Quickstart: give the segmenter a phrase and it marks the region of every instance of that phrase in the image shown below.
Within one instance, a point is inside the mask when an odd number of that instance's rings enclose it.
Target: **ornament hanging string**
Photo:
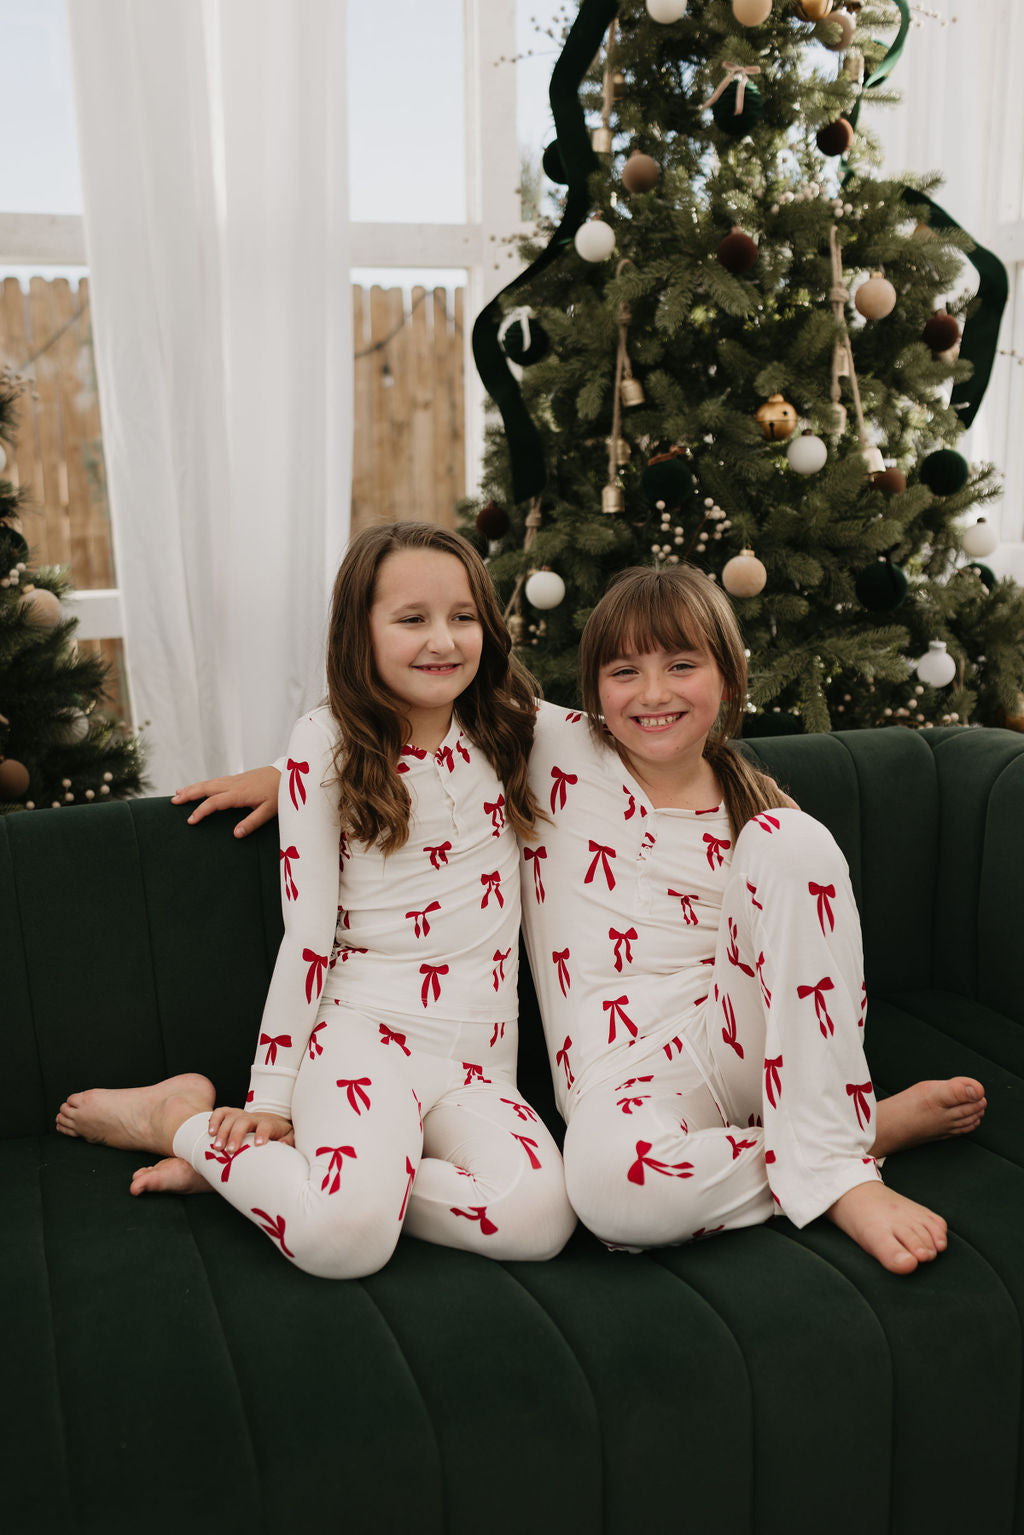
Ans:
[[[503,615],[510,628],[514,644],[519,644],[522,637],[522,590],[530,572],[525,569],[519,576]],[[540,506],[541,496],[537,494],[532,501],[530,510],[526,518],[526,529],[523,545],[524,554],[530,549],[542,521]],[[511,622],[514,615],[518,620],[517,625]]]
[[[556,139],[568,186],[562,221],[536,260],[483,308],[473,325],[472,344],[474,360],[481,382],[500,412],[508,444],[513,494],[515,501],[538,496],[547,480],[542,438],[527,409],[498,339],[503,311],[503,300],[533,279],[568,248],[592,205],[587,181],[599,164],[592,148],[578,91],[605,34],[618,13],[618,0],[584,0],[551,76],[549,95],[556,131]]]
[[[702,105],[702,111],[713,105],[735,80],[737,88],[734,112],[737,116],[743,111],[746,85],[749,78],[762,73],[761,67],[754,65],[744,65],[723,60],[722,66],[726,71],[726,75],[711,95]]]
[[[849,298],[849,291],[844,281],[841,252],[836,225],[830,227],[830,246],[832,265],[832,286],[830,294],[834,315],[841,328],[841,335],[836,341],[833,353],[831,396],[833,404],[839,405],[841,392],[839,380],[843,377],[849,377],[857,422],[858,434],[862,449],[868,448],[870,444],[867,434],[846,319],[845,306]]]
[[[621,390],[623,379],[633,377],[627,349],[628,330],[632,315],[629,305],[623,302],[618,308],[618,341],[613,396],[613,411],[608,462],[608,485],[618,484],[618,445],[621,435]],[[615,274],[617,279],[626,266],[634,264],[627,258],[619,262]]]

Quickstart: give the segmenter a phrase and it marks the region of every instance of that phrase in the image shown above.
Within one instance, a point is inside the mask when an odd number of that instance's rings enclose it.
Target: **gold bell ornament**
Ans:
[[[623,405],[628,408],[638,407],[645,403],[645,398],[641,382],[630,374],[621,380],[620,391]]]
[[[609,127],[601,125],[594,128],[592,132],[592,147],[594,152],[599,155],[611,155],[613,148],[613,133]]]
[[[602,494],[602,514],[621,514],[625,508],[624,491],[622,485],[616,482],[610,482],[603,487]]]
[[[798,419],[796,409],[783,398],[782,394],[774,394],[756,411],[756,418],[765,436],[771,441],[781,441],[787,439],[795,429]]]

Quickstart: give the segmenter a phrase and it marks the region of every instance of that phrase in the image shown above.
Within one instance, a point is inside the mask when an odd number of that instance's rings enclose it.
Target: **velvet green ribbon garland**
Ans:
[[[599,164],[591,146],[578,90],[618,8],[618,0],[584,0],[551,77],[549,91],[558,148],[569,185],[562,220],[543,251],[534,262],[486,305],[475,321],[472,334],[473,356],[480,379],[501,414],[509,449],[513,498],[517,502],[540,494],[547,480],[542,438],[525,405],[498,338],[503,315],[502,300],[526,284],[562,254],[582,224],[590,207],[588,179]]]

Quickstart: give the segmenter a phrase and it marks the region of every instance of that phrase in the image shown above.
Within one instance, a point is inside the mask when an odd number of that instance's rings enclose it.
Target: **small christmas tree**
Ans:
[[[127,797],[142,787],[140,740],[100,712],[107,666],[99,657],[80,654],[73,639],[78,620],[63,618],[60,601],[70,587],[60,569],[32,567],[20,517],[24,499],[9,481],[0,478],[0,813]],[[0,439],[13,441],[15,404],[21,385],[6,371],[0,378]]]
[[[507,599],[518,644],[551,699],[576,704],[575,653],[584,619],[614,573],[628,564],[691,559],[731,591],[751,655],[749,733],[882,724],[996,723],[1014,713],[1024,677],[1024,593],[976,561],[996,544],[983,523],[963,529],[963,517],[1001,492],[993,465],[968,465],[954,445],[980,403],[998,329],[1002,268],[929,199],[938,178],[909,184],[872,175],[878,152],[859,121],[863,84],[880,85],[899,52],[875,40],[876,29],[908,23],[907,3],[836,6],[829,0],[584,0],[551,84],[559,136],[544,154],[545,172],[568,185],[563,224],[516,292],[477,322],[478,358],[486,358],[489,327],[508,359],[522,364],[522,404],[494,364],[480,368],[505,417],[506,432],[489,433],[483,501],[465,514],[489,544],[491,574]],[[573,123],[558,76],[575,47],[582,75],[604,33],[604,45],[580,92],[594,135]],[[983,274],[980,298],[940,302],[957,285],[966,253]],[[531,452],[546,465],[546,480],[521,464]]]

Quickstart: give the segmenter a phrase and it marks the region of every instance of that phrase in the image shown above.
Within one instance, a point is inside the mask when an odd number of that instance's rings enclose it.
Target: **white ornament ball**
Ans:
[[[892,283],[879,272],[873,272],[869,278],[859,286],[854,297],[855,308],[867,319],[874,320],[884,318],[891,314],[896,306],[897,298],[896,290]]]
[[[922,682],[935,688],[947,686],[953,679],[956,673],[956,664],[953,657],[948,654],[945,642],[939,641],[932,641],[926,654],[918,660],[916,670]]]
[[[566,589],[564,581],[556,572],[549,570],[540,570],[531,574],[526,581],[524,590],[528,602],[535,608],[542,610],[554,609],[564,600]]]
[[[653,20],[660,23],[667,24],[680,20],[686,12],[686,0],[646,0],[646,9]]]
[[[981,517],[973,526],[964,530],[961,540],[962,547],[967,554],[973,557],[982,557],[992,554],[998,546],[999,538],[991,524]]]
[[[26,622],[38,628],[52,628],[61,622],[61,608],[59,599],[49,590],[38,588],[20,597],[19,607]]]
[[[73,709],[59,716],[56,734],[58,739],[64,744],[74,744],[82,742],[88,737],[90,725],[87,715],[79,709]]]
[[[760,25],[770,16],[772,9],[772,0],[733,0],[732,8],[736,20],[742,25],[750,27]]]
[[[601,219],[591,219],[582,225],[575,235],[574,244],[578,253],[583,259],[593,263],[604,261],[613,253],[615,245],[615,235],[611,227]]]
[[[744,548],[739,554],[728,561],[722,571],[722,584],[731,595],[738,597],[752,597],[764,590],[767,580],[766,568],[750,548]]]
[[[827,458],[827,449],[823,440],[812,433],[808,432],[792,439],[787,449],[787,458],[790,466],[797,474],[808,475],[816,473],[825,465]]]

